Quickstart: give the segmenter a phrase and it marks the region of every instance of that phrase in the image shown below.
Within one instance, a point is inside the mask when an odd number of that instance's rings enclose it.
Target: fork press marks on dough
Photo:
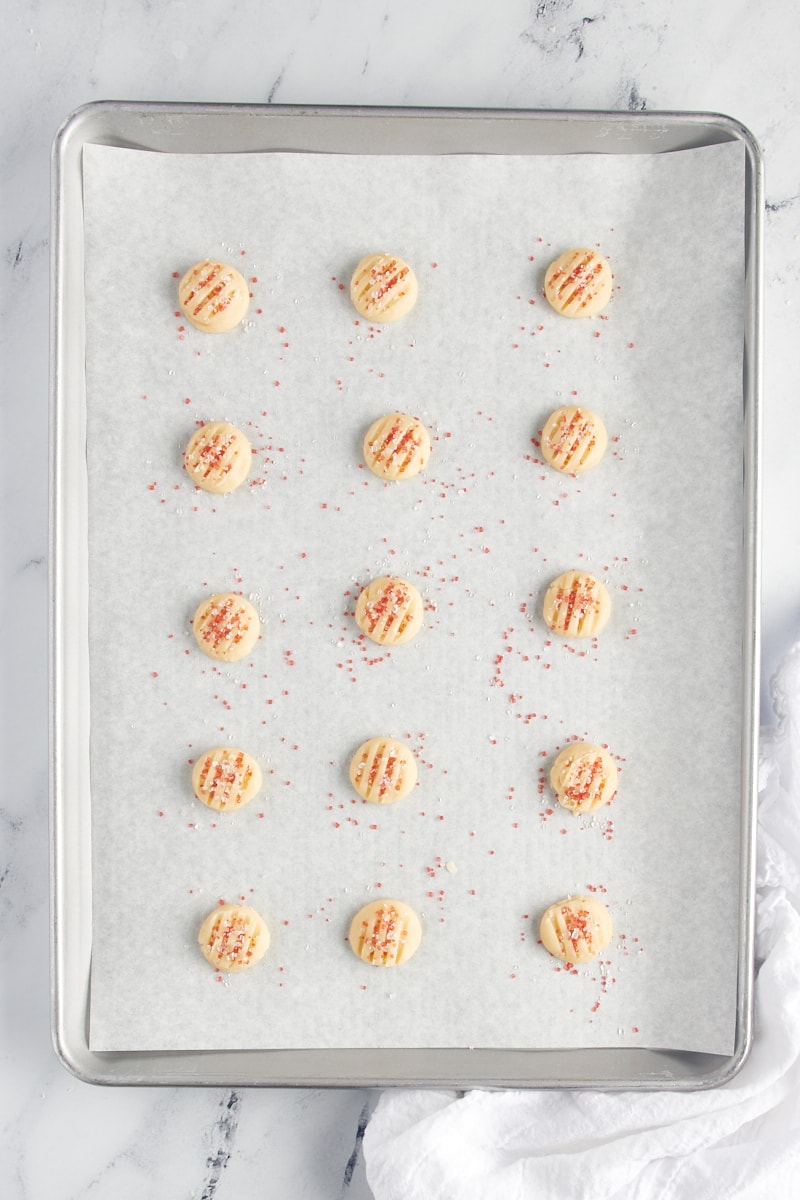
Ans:
[[[567,638],[582,638],[595,636],[603,629],[610,615],[611,607],[610,597],[603,583],[590,574],[578,571],[569,571],[557,577],[548,587],[543,604],[543,617],[550,629]]]
[[[418,774],[416,760],[412,751],[405,743],[392,738],[376,737],[363,743],[352,757],[349,772],[350,780],[354,788],[363,799],[375,804],[391,804],[406,797],[416,784]]]
[[[260,624],[256,611],[248,601],[236,593],[218,593],[205,600],[198,606],[193,621],[193,631],[200,649],[212,658],[224,661],[236,661],[246,656],[253,648],[259,636]]]
[[[239,486],[247,476],[252,463],[252,449],[248,440],[240,430],[228,422],[212,422],[202,426],[191,436],[184,453],[184,466],[192,482],[204,490],[218,494],[229,493]]]
[[[419,473],[427,462],[431,451],[430,437],[425,426],[416,418],[400,412],[395,412],[378,419],[369,428],[363,442],[363,453],[366,464],[377,475],[390,481],[409,478]]]
[[[618,774],[616,766],[608,751],[593,743],[580,742],[571,744],[559,753],[551,769],[550,782],[559,804],[577,814],[593,811],[610,802],[616,790]]]
[[[613,934],[612,920],[608,908],[592,896],[577,896],[567,898],[548,907],[541,919],[539,932],[542,943],[551,955],[571,964],[584,963],[594,958],[608,946]]]
[[[220,812],[240,808],[249,802],[259,791],[262,781],[262,774],[258,763],[249,755],[240,749],[231,747],[215,747],[200,756],[194,766],[192,774],[192,786],[197,799],[210,808]]]
[[[409,641],[421,628],[423,616],[423,603],[419,592],[411,583],[398,577],[384,576],[371,581],[361,592],[356,605],[355,620],[360,629],[373,641],[382,645],[396,645]]]
[[[188,270],[179,283],[178,292],[180,308],[188,321],[199,330],[211,333],[227,332],[239,324],[248,310],[250,297],[248,284],[236,268],[218,261],[207,259],[197,263]]]
[[[355,955],[372,966],[387,967],[403,964],[411,958],[420,945],[422,933],[419,918],[413,909],[403,901],[393,900],[375,901],[361,909],[352,920],[348,936],[348,940]]]
[[[560,472],[576,475],[596,465],[604,455],[607,445],[607,435],[605,427],[600,417],[589,409],[570,405],[560,407],[550,415],[542,431],[541,450],[548,463]]]
[[[584,248],[570,250],[561,255],[548,267],[545,278],[545,295],[550,304],[557,312],[566,317],[575,318],[594,316],[604,308],[611,296],[613,281],[611,269],[606,259],[593,250]]]
[[[270,944],[270,935],[264,920],[257,911],[247,905],[222,905],[212,911],[203,922],[198,935],[198,942],[205,958],[218,970],[231,973],[240,972],[252,966],[263,957]]]
[[[351,279],[350,294],[354,306],[362,317],[380,323],[391,322],[407,314],[415,305],[418,293],[418,285],[414,272],[401,258],[388,254],[372,254],[363,258],[358,264]]]

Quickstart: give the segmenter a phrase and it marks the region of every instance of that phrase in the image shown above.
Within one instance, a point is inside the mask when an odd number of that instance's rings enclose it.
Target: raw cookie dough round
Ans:
[[[419,473],[427,462],[431,451],[430,437],[426,428],[417,418],[396,411],[378,419],[369,428],[363,442],[363,453],[366,464],[377,475],[390,481],[409,478]]]
[[[193,630],[199,646],[206,654],[215,659],[228,662],[239,660],[249,654],[259,637],[260,627],[258,615],[252,605],[241,596],[234,593],[219,593],[208,598],[199,605],[193,618]]]
[[[374,737],[361,745],[353,756],[350,764],[349,775],[353,787],[363,799],[378,804],[391,804],[406,797],[416,784],[418,774],[416,760],[412,751],[405,743],[392,738]]]
[[[420,946],[422,932],[419,918],[412,908],[404,902],[396,900],[378,900],[364,907],[353,917],[348,936],[348,941],[357,957],[374,966],[383,967],[399,965],[408,961]]]
[[[238,428],[228,422],[212,422],[202,426],[192,435],[184,451],[184,466],[192,482],[206,491],[221,494],[231,492],[245,480],[252,464],[252,450],[249,441]]]
[[[421,627],[423,618],[423,603],[419,592],[411,583],[398,577],[383,576],[371,581],[362,591],[356,605],[355,620],[361,630],[373,641],[382,645],[397,645],[408,641],[416,635]]]
[[[227,332],[240,323],[248,310],[250,296],[248,283],[236,268],[218,261],[207,259],[197,263],[187,271],[179,283],[178,290],[180,308],[188,321],[199,330],[211,333]]]
[[[616,766],[608,751],[593,743],[580,742],[571,744],[559,753],[551,769],[550,782],[559,804],[577,814],[593,811],[610,802],[616,789],[618,775]]]
[[[611,296],[613,279],[611,269],[606,259],[595,251],[587,248],[571,249],[561,255],[548,267],[545,278],[545,295],[551,306],[563,316],[572,318],[589,317],[596,315],[604,308]]]
[[[610,615],[611,607],[609,595],[604,585],[589,573],[580,571],[569,571],[556,578],[548,587],[543,606],[543,618],[551,630],[568,638],[593,637],[603,629]]]
[[[250,755],[240,749],[231,747],[215,747],[201,755],[195,763],[192,774],[192,785],[196,798],[215,811],[227,811],[245,806],[258,792],[262,783],[262,773],[259,765]]]
[[[567,898],[548,907],[540,921],[540,937],[543,945],[552,955],[570,964],[577,964],[589,961],[602,952],[610,943],[613,932],[611,917],[605,905],[592,896],[578,896]]]
[[[541,447],[545,460],[558,471],[574,475],[584,472],[597,464],[604,455],[607,445],[607,435],[605,427],[599,416],[588,409],[572,405],[559,407],[550,415],[542,430]]]
[[[351,279],[350,296],[355,308],[362,317],[378,323],[391,322],[407,314],[415,305],[418,293],[418,286],[415,274],[403,260],[390,254],[372,254],[363,258],[358,264]]]
[[[198,941],[203,955],[215,969],[231,973],[240,972],[252,966],[262,958],[270,944],[270,934],[264,921],[258,912],[246,905],[227,904],[216,907],[207,917],[199,930]]]

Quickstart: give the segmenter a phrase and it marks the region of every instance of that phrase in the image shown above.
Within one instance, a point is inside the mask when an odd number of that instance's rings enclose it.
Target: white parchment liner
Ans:
[[[744,162],[739,144],[663,155],[548,157],[177,156],[90,146],[84,150],[86,253],[94,932],[90,1018],[93,1050],[356,1046],[652,1046],[730,1054],[735,1028],[742,664],[742,385]],[[226,336],[202,335],[176,315],[176,276],[205,255],[231,260],[253,283],[247,323]],[[590,889],[610,906],[616,935],[600,961],[568,974],[538,945],[538,916],[551,901]],[[572,737],[607,743],[621,766],[618,796],[609,808],[581,819],[556,806],[545,779],[556,752]],[[407,900],[423,919],[423,947],[405,968],[379,971],[355,960],[344,940],[353,912],[376,896]],[[218,901],[242,899],[262,912],[273,934],[268,956],[252,971],[220,981],[197,950],[196,929]],[[389,653],[360,638],[351,615],[359,588],[382,572],[409,577],[426,598],[426,627],[416,640]],[[181,470],[182,448],[200,421],[229,419],[246,431],[256,452],[248,484],[225,498],[196,491]],[[543,272],[558,252],[596,244],[614,267],[615,295],[603,319],[567,321],[542,299]],[[346,289],[355,262],[377,248],[401,254],[417,271],[421,296],[412,314],[391,327],[358,322]],[[596,572],[612,593],[613,617],[596,645],[548,636],[539,611],[551,578],[576,565]],[[435,442],[430,465],[416,481],[384,485],[361,465],[360,442],[372,419],[398,408],[423,418]],[[600,412],[611,436],[606,459],[584,478],[563,477],[542,464],[536,438],[550,410],[573,399]],[[387,809],[361,803],[347,784],[351,752],[375,733],[407,738],[419,757],[420,783],[409,799]],[[244,663],[218,666],[196,649],[190,617],[205,594],[238,589],[257,604],[264,636]],[[230,742],[263,764],[265,790],[242,812],[216,815],[193,800],[190,765],[205,748]]]

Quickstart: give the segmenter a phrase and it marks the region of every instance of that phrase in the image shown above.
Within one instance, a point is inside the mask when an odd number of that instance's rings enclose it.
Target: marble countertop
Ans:
[[[57,1197],[194,1197],[205,1200],[265,1195],[296,1200],[366,1200],[371,1196],[361,1152],[362,1133],[377,1096],[367,1091],[164,1089],[101,1089],[76,1081],[57,1060],[50,1043],[48,962],[47,489],[50,146],[57,128],[72,109],[99,99],[641,110],[687,110],[725,112],[747,125],[765,150],[767,187],[765,276],[763,614],[763,720],[770,721],[768,681],[784,651],[800,635],[800,506],[796,501],[796,460],[789,434],[796,389],[792,330],[800,303],[798,74],[795,11],[790,0],[734,9],[721,0],[700,7],[690,0],[617,0],[616,4],[582,5],[576,0],[441,0],[437,5],[415,0],[249,0],[223,8],[206,0],[154,4],[146,0],[93,0],[67,7],[52,0],[8,0],[4,12],[3,239],[3,410],[13,449],[3,477],[3,592],[2,623],[5,785],[0,803],[3,994],[0,1179],[3,1197],[48,1200]]]

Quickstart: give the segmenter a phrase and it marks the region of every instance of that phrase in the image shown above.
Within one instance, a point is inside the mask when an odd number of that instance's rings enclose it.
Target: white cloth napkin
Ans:
[[[778,726],[762,731],[759,786],[756,942],[755,1033],[752,1051],[738,1075],[716,1090],[689,1093],[564,1091],[454,1092],[398,1090],[384,1092],[365,1133],[364,1146],[367,1178],[376,1200],[612,1200],[789,1200],[800,1197],[800,644],[793,646],[771,684]]]

